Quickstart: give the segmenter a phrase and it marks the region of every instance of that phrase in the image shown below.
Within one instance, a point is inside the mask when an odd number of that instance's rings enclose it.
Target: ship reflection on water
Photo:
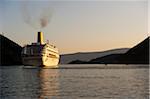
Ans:
[[[50,69],[52,70],[46,69],[41,69],[39,72],[40,86],[41,87],[40,90],[39,99],[51,99],[52,97],[57,95],[59,90],[58,85],[59,87],[58,75],[59,77],[58,70],[52,69],[54,70]]]
[[[0,84],[1,92],[0,97],[5,99],[51,99],[52,97],[57,95],[59,87],[59,83],[58,79],[59,74],[59,70],[53,69],[46,69],[39,67],[21,67],[15,66],[17,67],[6,67],[0,68],[0,71],[2,71],[0,76],[0,80],[2,80],[2,82]]]

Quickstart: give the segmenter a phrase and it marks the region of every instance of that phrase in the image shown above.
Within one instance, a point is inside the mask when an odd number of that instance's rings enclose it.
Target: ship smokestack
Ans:
[[[44,44],[43,37],[43,33],[42,32],[38,32],[37,42],[41,44]]]

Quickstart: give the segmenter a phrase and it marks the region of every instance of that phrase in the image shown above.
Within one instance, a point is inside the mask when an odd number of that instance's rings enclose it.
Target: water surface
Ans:
[[[61,69],[39,68],[31,68],[33,67],[28,68],[21,66],[17,66],[9,67],[5,66],[0,68],[0,72],[1,74],[0,78],[1,98],[4,99],[149,99],[149,68],[140,68],[138,67],[143,65],[134,65],[136,67],[132,68],[120,69],[114,68],[106,68],[108,69],[102,68],[97,68],[99,67],[103,67],[106,65],[60,65]],[[133,65],[129,65],[128,65],[129,67]],[[80,67],[85,67],[83,68],[78,68]],[[112,65],[107,65],[110,66]],[[119,65],[122,66],[124,65]]]

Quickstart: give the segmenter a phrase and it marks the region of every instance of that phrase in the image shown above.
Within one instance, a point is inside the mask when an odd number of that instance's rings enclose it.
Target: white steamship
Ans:
[[[56,46],[52,45],[47,42],[48,43],[43,42],[43,34],[42,32],[38,32],[38,36],[37,41],[36,43],[32,43],[31,45],[27,45],[23,47],[22,53],[21,56],[22,54],[22,59],[23,65],[36,66],[45,66],[54,67],[58,67],[59,57],[58,48],[57,50]]]

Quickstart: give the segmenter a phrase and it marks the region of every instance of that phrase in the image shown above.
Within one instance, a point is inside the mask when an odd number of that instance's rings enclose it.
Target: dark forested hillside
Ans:
[[[17,44],[11,40],[0,34],[0,63],[1,67],[3,65],[20,65],[22,63],[21,60],[21,53],[22,47]]]
[[[128,51],[126,52],[128,53],[122,54],[124,55],[120,58],[120,62],[122,63],[131,64],[149,64],[149,37],[147,38],[143,41],[132,48]]]

